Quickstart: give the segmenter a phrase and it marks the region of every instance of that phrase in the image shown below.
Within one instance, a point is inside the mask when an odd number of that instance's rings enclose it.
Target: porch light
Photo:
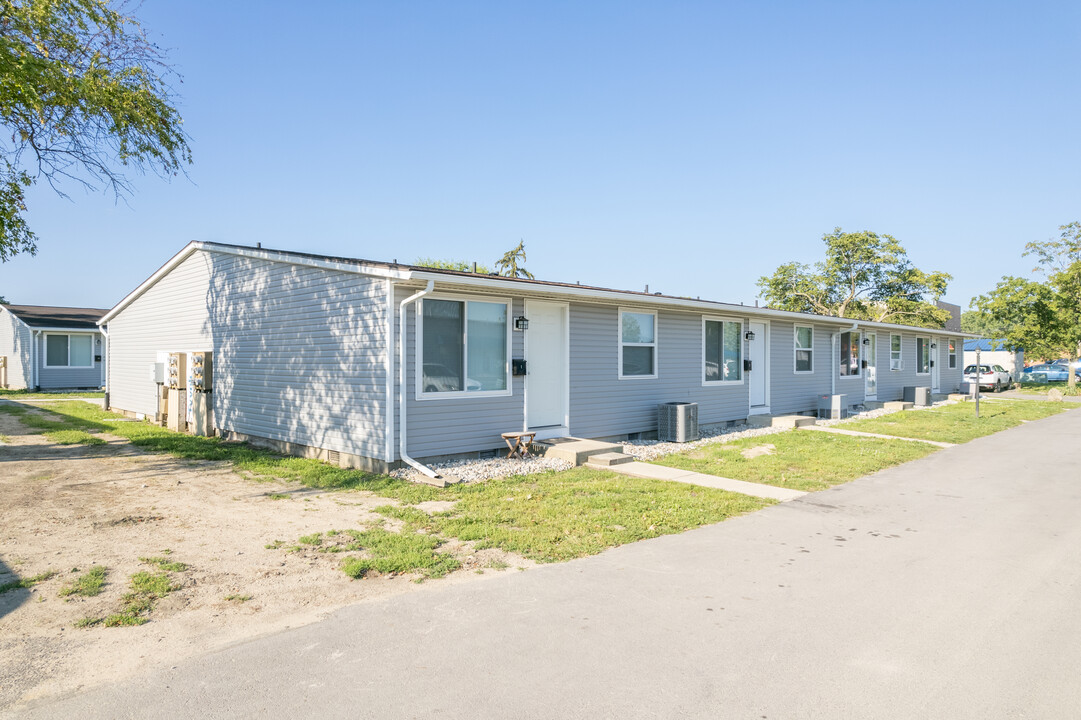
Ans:
[[[754,341],[755,337],[755,333],[752,331],[747,331],[744,336],[747,341]]]
[[[931,350],[932,349],[936,349],[937,348],[937,344],[933,342],[930,345]]]
[[[870,340],[869,337],[864,337],[861,344],[868,345],[870,344]]]
[[[514,325],[515,329],[524,331],[528,329],[529,322],[527,318],[523,316],[518,316],[515,320]]]

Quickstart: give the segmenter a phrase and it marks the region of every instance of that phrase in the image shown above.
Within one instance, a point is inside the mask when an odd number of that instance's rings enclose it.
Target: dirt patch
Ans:
[[[765,455],[770,455],[774,454],[775,446],[771,444],[764,444],[741,450],[741,456],[746,459],[753,459]]]
[[[429,514],[447,512],[453,509],[457,503],[456,501],[425,501],[427,502],[418,503],[415,507]]]
[[[0,451],[0,584],[53,571],[58,574],[29,588],[0,593],[0,708],[121,678],[249,638],[313,622],[342,606],[418,589],[419,575],[376,575],[353,581],[339,569],[340,556],[286,550],[301,536],[336,529],[394,526],[372,509],[394,502],[367,492],[320,492],[293,484],[256,482],[239,476],[223,463],[199,462],[143,453],[118,437],[96,447],[57,445],[25,428],[11,415],[0,414],[0,434],[10,437]],[[133,573],[159,570],[140,559],[164,556],[183,567],[168,574],[176,589],[155,602],[146,624],[134,627],[76,627],[82,618],[100,618],[120,610]],[[452,540],[438,550],[454,554],[463,567],[434,583],[463,582],[534,563],[500,550],[475,550],[471,544]],[[107,567],[106,583],[100,596],[59,596],[60,591],[93,565]],[[426,502],[433,513],[447,508]]]

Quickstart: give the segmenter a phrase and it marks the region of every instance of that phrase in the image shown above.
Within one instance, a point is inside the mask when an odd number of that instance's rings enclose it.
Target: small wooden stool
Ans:
[[[536,432],[511,432],[507,433],[502,433],[501,436],[507,444],[509,451],[506,458],[518,457],[524,460],[530,456],[529,449],[535,437]]]

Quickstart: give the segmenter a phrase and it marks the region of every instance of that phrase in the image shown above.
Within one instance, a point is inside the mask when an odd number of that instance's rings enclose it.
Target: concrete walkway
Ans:
[[[837,487],[697,530],[627,545],[592,557],[466,583],[428,581],[415,593],[351,606],[321,622],[247,642],[187,661],[162,664],[126,681],[10,712],[18,718],[437,718],[441,720],[663,718],[846,720],[1036,718],[1081,718],[1081,522],[1081,409],[1021,425]]]
[[[628,463],[606,466],[602,469],[633,477],[685,483],[720,489],[757,497],[777,500],[783,502],[792,500],[804,496],[805,492],[758,483],[754,483],[642,462],[636,461]]]
[[[845,435],[857,437],[863,437],[914,442],[927,444],[943,448],[954,447],[956,444],[940,441],[936,441],[917,438],[902,437],[876,433],[848,430],[831,426],[807,426],[800,429]]]

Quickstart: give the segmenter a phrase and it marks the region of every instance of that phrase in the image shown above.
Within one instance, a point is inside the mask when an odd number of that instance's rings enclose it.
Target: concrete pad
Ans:
[[[804,492],[757,483],[754,483],[636,461],[607,468],[614,472],[634,477],[691,484],[725,490],[751,496],[777,500],[784,502],[804,496]]]
[[[903,437],[858,431],[848,430],[835,427],[825,427],[815,426],[802,429],[852,436],[905,441],[922,443],[944,448],[956,446],[952,443],[915,438]]]
[[[816,418],[811,416],[801,415],[752,415],[747,420],[748,424],[754,427],[793,428],[816,424]]]
[[[952,393],[947,396],[947,400],[954,401],[962,401],[960,402],[968,401],[972,399],[971,395],[962,393]]]
[[[630,455],[620,452],[609,452],[589,456],[585,465],[593,467],[600,467],[605,468],[634,461],[634,457]]]
[[[533,444],[535,449],[539,449],[539,453],[546,457],[550,457],[567,461],[572,463],[576,466],[581,465],[591,456],[607,453],[622,453],[623,448],[621,444],[567,437],[568,438],[556,438],[537,441]]]
[[[890,401],[883,404],[884,409],[895,411],[909,410],[913,407],[913,403],[902,401]]]

